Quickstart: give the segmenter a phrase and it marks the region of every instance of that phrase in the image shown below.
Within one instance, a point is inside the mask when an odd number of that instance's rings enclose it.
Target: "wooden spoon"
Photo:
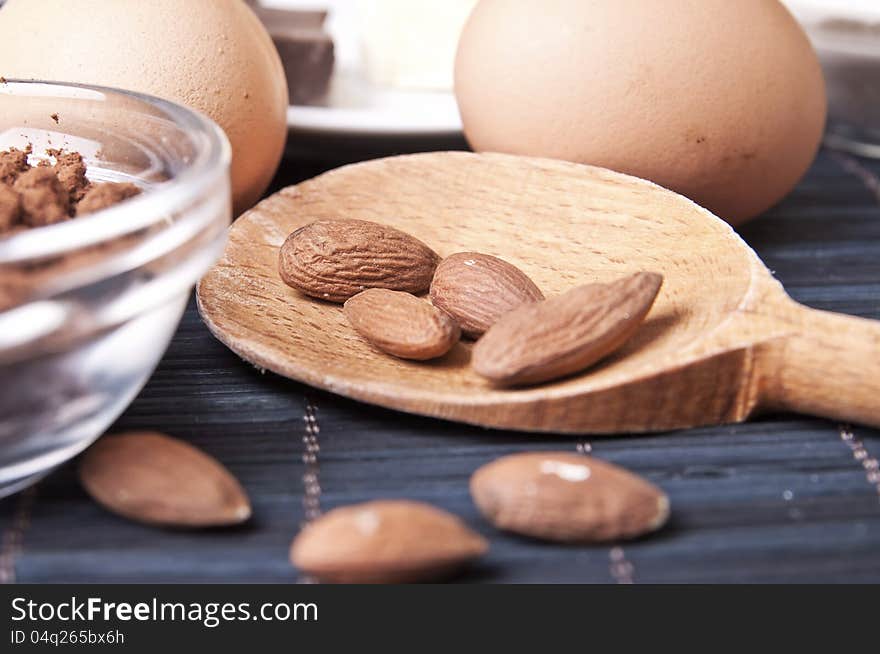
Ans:
[[[595,167],[503,155],[447,152],[405,156],[346,166],[280,192],[241,217],[233,226],[224,258],[200,281],[198,296],[202,314],[213,334],[246,360],[274,372],[345,396],[399,410],[492,427],[555,432],[638,432],[742,421],[760,409],[790,410],[880,426],[880,322],[808,309],[792,301],[755,254],[727,224],[685,198],[642,180]],[[277,273],[278,249],[291,231],[318,218],[355,217],[393,225],[428,243],[444,256],[461,251],[478,251],[499,256],[524,269],[549,297],[585,282],[610,281],[640,270],[659,271],[666,277],[663,288],[641,331],[620,351],[593,370],[566,380],[527,389],[496,390],[468,368],[470,344],[459,344],[444,358],[430,364],[402,361],[376,351],[351,330],[339,306],[311,300],[283,284]]]

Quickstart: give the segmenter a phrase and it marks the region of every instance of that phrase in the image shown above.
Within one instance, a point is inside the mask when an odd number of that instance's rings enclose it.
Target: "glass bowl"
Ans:
[[[75,220],[0,237],[0,497],[24,487],[93,443],[131,402],[153,372],[178,325],[195,282],[222,253],[231,216],[229,169],[231,154],[225,135],[213,122],[198,113],[159,99],[113,89],[53,83],[9,80],[0,84],[0,149],[32,147],[31,164],[48,157],[46,149],[61,148],[83,154],[91,181],[124,181],[136,183],[145,192],[121,204]]]
[[[880,158],[880,0],[783,0],[806,29],[819,57],[825,74],[829,105],[829,114],[826,135],[826,145],[859,155]]]

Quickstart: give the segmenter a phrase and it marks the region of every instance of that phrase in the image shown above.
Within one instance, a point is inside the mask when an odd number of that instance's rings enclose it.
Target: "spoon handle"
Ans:
[[[761,372],[765,386],[765,398],[773,408],[789,410],[845,421],[880,427],[880,321],[811,309],[796,304],[787,317],[795,330],[774,347],[773,364]]]

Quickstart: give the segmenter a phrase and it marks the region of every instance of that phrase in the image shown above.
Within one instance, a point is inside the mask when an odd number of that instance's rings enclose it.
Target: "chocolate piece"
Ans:
[[[324,28],[327,13],[323,11],[302,11],[260,8],[255,6],[254,11],[264,23],[274,42],[281,58],[287,76],[290,104],[301,105],[316,101],[326,94],[335,63],[335,52],[333,40]]]
[[[865,22],[857,20],[844,18],[832,18],[826,20],[819,24],[819,30],[833,33],[837,33],[838,37],[842,33],[850,35],[869,36],[880,36],[880,22]]]
[[[323,30],[328,15],[328,11],[318,10],[291,10],[268,8],[256,6],[253,10],[271,33],[273,30],[290,29],[308,29]]]

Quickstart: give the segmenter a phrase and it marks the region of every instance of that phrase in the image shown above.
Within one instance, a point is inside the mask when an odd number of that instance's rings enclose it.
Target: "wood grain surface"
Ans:
[[[381,409],[307,387],[245,364],[210,334],[192,305],[155,376],[113,429],[158,429],[190,441],[220,459],[241,481],[253,500],[254,520],[238,529],[202,532],[162,531],[127,522],[98,508],[78,486],[73,465],[65,466],[29,491],[0,501],[0,582],[253,581],[288,583],[304,580],[288,561],[288,547],[300,524],[335,506],[382,497],[400,497],[432,502],[455,513],[490,540],[491,549],[483,561],[458,579],[467,582],[880,582],[880,482],[873,470],[880,452],[880,431],[861,427],[843,428],[836,422],[776,413],[742,424],[639,436],[578,438],[570,436],[493,431]],[[608,546],[574,547],[544,545],[494,531],[480,519],[468,496],[467,481],[474,469],[504,454],[533,450],[586,451],[646,476],[669,494],[673,509],[670,525],[650,538]],[[877,319],[880,309],[880,164],[822,154],[802,184],[779,206],[741,232],[795,299],[812,307]],[[286,160],[275,186],[279,189],[337,165],[340,161]]]

